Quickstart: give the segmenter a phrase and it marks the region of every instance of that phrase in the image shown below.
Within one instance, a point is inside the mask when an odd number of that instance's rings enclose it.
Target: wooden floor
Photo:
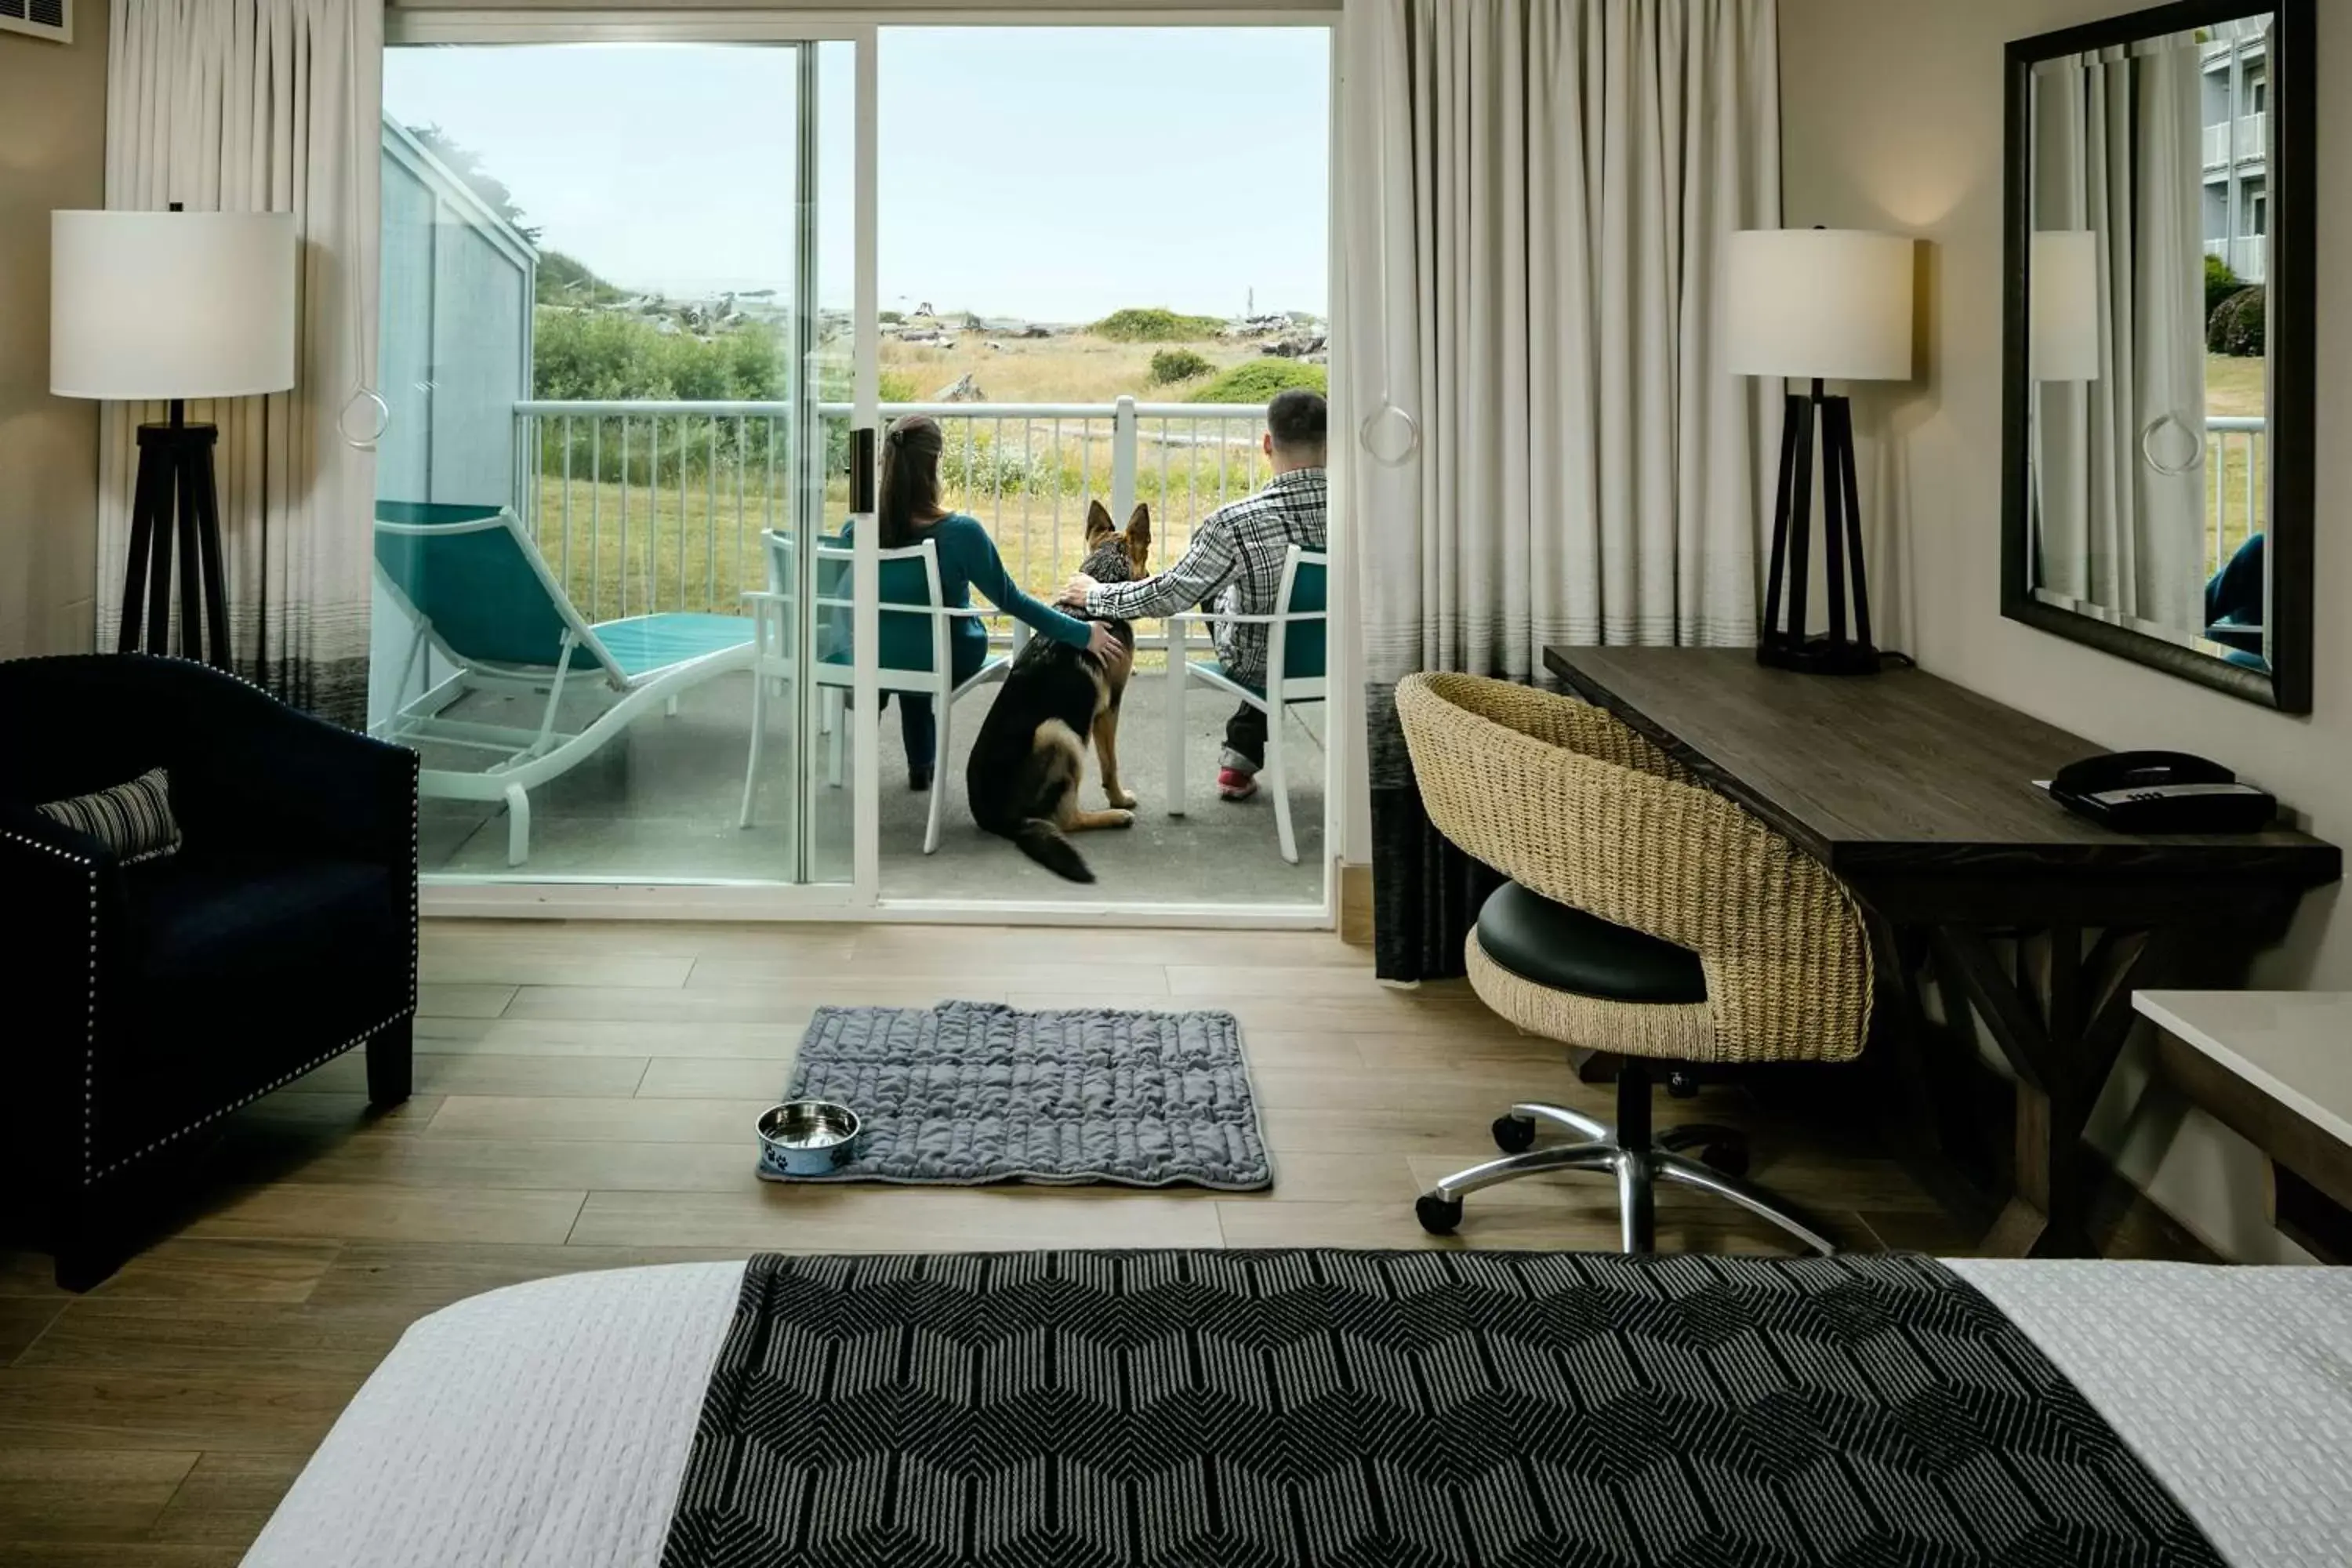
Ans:
[[[1525,1182],[1474,1196],[1459,1239],[1434,1243],[1413,1222],[1411,1199],[1439,1175],[1493,1154],[1487,1125],[1513,1100],[1549,1099],[1606,1112],[1606,1091],[1580,1086],[1555,1046],[1517,1037],[1456,984],[1393,991],[1374,982],[1363,953],[1322,934],[864,927],[722,927],[440,923],[425,928],[415,1098],[391,1115],[368,1114],[359,1055],[336,1061],[234,1118],[184,1226],[84,1298],[55,1291],[46,1256],[0,1253],[0,1563],[14,1564],[234,1564],[352,1393],[412,1320],[467,1295],[551,1273],[769,1250],[971,1249],[1096,1246],[1615,1247],[1613,1189],[1590,1177]],[[752,1179],[754,1117],[782,1089],[799,1032],[818,1003],[929,1004],[948,995],[1027,1005],[1205,1005],[1240,1016],[1278,1176],[1265,1196],[1087,1189],[779,1188]],[[1844,1245],[1961,1251],[1969,1241],[1860,1129],[1789,1122],[1727,1089],[1661,1108],[1666,1121],[1729,1121],[1752,1131],[1755,1177],[1811,1208]],[[1658,1243],[1664,1249],[1784,1250],[1775,1234],[1726,1205],[1662,1191]]]

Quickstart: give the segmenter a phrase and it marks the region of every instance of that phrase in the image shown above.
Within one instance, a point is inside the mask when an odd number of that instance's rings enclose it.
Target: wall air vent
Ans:
[[[71,43],[73,0],[0,0],[0,33],[18,33],[59,43]]]

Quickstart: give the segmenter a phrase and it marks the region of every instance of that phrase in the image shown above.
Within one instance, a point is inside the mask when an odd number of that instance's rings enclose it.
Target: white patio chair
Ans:
[[[1286,552],[1277,600],[1282,611],[1272,615],[1222,615],[1189,611],[1166,617],[1171,650],[1166,743],[1171,814],[1183,816],[1187,806],[1185,767],[1187,689],[1195,682],[1240,700],[1268,713],[1268,731],[1264,778],[1273,795],[1280,850],[1286,861],[1296,865],[1299,859],[1290,809],[1285,731],[1289,708],[1327,700],[1328,556],[1292,545]],[[1214,625],[1260,624],[1268,626],[1267,682],[1262,687],[1235,679],[1217,661],[1190,660],[1182,653],[1186,626],[1195,621]],[[1307,731],[1319,750],[1322,742]]]
[[[923,853],[935,854],[941,837],[951,755],[950,751],[954,700],[982,686],[1003,680],[1011,660],[992,655],[969,680],[953,682],[950,639],[955,620],[986,618],[992,610],[945,606],[935,546],[927,541],[911,547],[881,551],[878,689],[930,697],[938,736]],[[816,654],[811,678],[822,695],[824,729],[828,732],[828,783],[838,788],[845,779],[845,703],[855,686],[850,626],[855,547],[845,538],[820,539],[816,551]],[[754,610],[756,658],[752,726],[740,826],[752,826],[765,734],[767,693],[794,679],[793,540],[780,531],[765,531],[770,588],[742,595]]]

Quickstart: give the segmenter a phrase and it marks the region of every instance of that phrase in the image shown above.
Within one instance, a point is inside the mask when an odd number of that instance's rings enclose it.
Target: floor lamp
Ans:
[[[1850,399],[1827,394],[1828,382],[1904,381],[1912,377],[1914,242],[1901,236],[1814,229],[1739,232],[1731,237],[1726,306],[1731,374],[1811,382],[1810,394],[1789,393],[1786,401],[1764,623],[1756,656],[1765,665],[1827,675],[1870,674],[1881,668],[1871,626]],[[1816,431],[1820,435],[1827,636],[1812,636],[1810,623]]]
[[[257,395],[289,389],[295,381],[297,237],[291,213],[186,213],[174,205],[168,212],[60,211],[52,214],[51,392],[63,397],[169,403],[167,421],[142,424],[117,651],[146,651],[168,653],[176,532],[181,654],[229,668],[230,638],[214,463],[216,426],[186,420],[185,400]]]

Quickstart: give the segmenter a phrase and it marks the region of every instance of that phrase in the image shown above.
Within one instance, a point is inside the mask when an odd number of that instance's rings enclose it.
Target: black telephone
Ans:
[[[2088,758],[2062,769],[2049,784],[2050,795],[2067,809],[2117,831],[2138,834],[2219,834],[2256,832],[2271,825],[2278,812],[2275,797],[2255,786],[2239,782],[2230,769],[2195,755],[2167,752],[2125,752]]]

